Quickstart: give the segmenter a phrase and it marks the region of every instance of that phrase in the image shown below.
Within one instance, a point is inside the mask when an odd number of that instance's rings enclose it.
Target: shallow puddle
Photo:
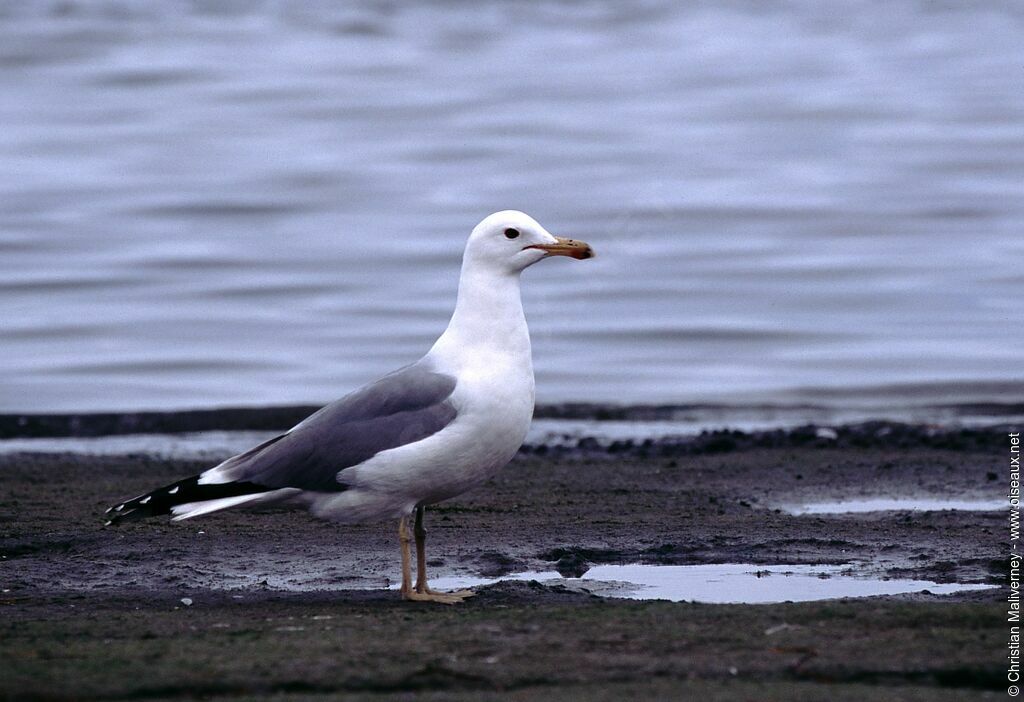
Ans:
[[[786,512],[795,515],[849,514],[889,511],[938,511],[951,510],[974,511],[998,511],[1010,509],[1007,499],[950,499],[919,497],[906,497],[904,498],[871,498],[848,500],[827,501],[784,506],[780,507]]]
[[[525,572],[494,579],[467,577],[432,578],[430,586],[440,590],[452,590],[490,584],[504,580],[537,581],[549,585],[562,585],[575,590],[585,590],[601,596],[631,599],[753,604],[808,601],[925,592],[941,595],[997,587],[981,584],[938,583],[922,580],[873,578],[852,574],[848,566],[794,565],[712,564],[679,566],[653,565],[602,565],[593,567],[580,578],[564,578],[556,572]]]

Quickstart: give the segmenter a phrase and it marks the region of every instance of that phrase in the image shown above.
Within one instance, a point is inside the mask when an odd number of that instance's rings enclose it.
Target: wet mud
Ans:
[[[101,512],[118,501],[202,469],[208,464],[137,455],[8,454],[0,457],[0,651],[9,671],[0,677],[0,699],[227,698],[319,699],[343,694],[372,700],[401,692],[411,699],[645,699],[699,694],[710,699],[962,699],[995,695],[1003,686],[1005,594],[1002,589],[941,596],[929,594],[767,605],[721,605],[618,600],[536,582],[502,582],[480,588],[476,597],[457,607],[402,603],[391,587],[400,573],[395,524],[342,527],[285,509],[228,512],[178,524],[157,520],[103,528]],[[655,442],[524,451],[488,485],[428,511],[428,558],[433,575],[495,576],[533,570],[577,576],[596,564],[845,564],[864,574],[951,583],[1004,584],[1006,511],[939,511],[793,515],[785,506],[824,500],[925,495],[936,498],[987,499],[1001,495],[1007,479],[999,429],[944,432],[922,427],[867,425],[824,434],[808,430],[708,436],[683,443]]]

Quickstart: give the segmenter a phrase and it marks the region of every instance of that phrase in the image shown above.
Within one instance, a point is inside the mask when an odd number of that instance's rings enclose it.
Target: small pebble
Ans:
[[[183,605],[187,606],[191,606],[193,604],[193,600],[191,598],[185,597],[180,599],[180,601]]]

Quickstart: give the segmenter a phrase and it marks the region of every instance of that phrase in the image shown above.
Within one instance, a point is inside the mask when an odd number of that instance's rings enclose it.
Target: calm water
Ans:
[[[464,237],[480,217],[503,207],[527,210],[554,232],[590,240],[600,255],[594,262],[550,261],[525,273],[525,300],[533,334],[539,401],[916,402],[1020,398],[1022,390],[1024,268],[1024,5],[994,2],[970,10],[939,2],[790,3],[769,12],[756,2],[702,4],[655,2],[625,10],[616,2],[373,3],[344,11],[328,3],[12,2],[0,5],[0,411],[131,409],[326,401],[425,352],[448,319]]]
[[[590,592],[601,596],[643,600],[662,600],[713,603],[735,603],[758,604],[817,601],[843,598],[906,594],[926,591],[935,596],[997,588],[989,584],[941,583],[921,580],[872,577],[858,573],[849,566],[805,565],[771,565],[727,563],[692,565],[598,565],[591,568],[580,578],[564,578],[556,571],[516,573],[505,578],[449,577],[432,579],[432,585],[441,591],[476,587],[503,580],[531,580]],[[284,581],[277,585],[283,589],[301,587],[301,583]]]

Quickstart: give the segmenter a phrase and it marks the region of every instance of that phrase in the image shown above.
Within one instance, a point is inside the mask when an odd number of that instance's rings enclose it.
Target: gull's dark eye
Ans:
[[[513,239],[518,238],[520,234],[519,230],[512,228],[507,228],[504,232],[505,236],[509,239]]]

